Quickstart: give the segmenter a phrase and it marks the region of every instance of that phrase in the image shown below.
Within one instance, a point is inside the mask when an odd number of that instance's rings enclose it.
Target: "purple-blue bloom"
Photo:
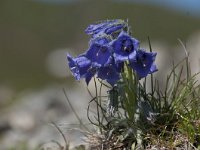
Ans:
[[[71,55],[67,54],[68,63],[71,71],[76,80],[80,80],[82,78],[86,78],[86,82],[89,83],[90,80],[94,75],[95,74],[94,69],[92,71],[92,64],[90,60],[86,57],[83,55],[81,55],[75,58],[74,59]]]
[[[106,35],[107,34],[111,34],[117,31],[119,31],[127,26],[124,25],[126,24],[115,24],[108,26],[105,30]]]
[[[95,43],[101,45],[106,45],[112,40],[107,36],[102,36],[100,37],[92,38],[89,43],[90,46]]]
[[[107,81],[110,85],[114,86],[120,78],[120,73],[124,72],[124,63],[129,61],[129,66],[138,74],[139,78],[147,77],[146,76],[158,70],[154,62],[155,61],[156,53],[151,52],[147,52],[143,49],[139,49],[139,41],[128,34],[128,23],[119,19],[114,20],[108,20],[104,21],[94,24],[89,25],[85,32],[91,36],[88,49],[85,53],[74,58],[68,54],[67,57],[69,66],[72,73],[76,80],[81,80],[79,79],[84,78],[87,84],[90,82],[91,78],[97,74],[97,77]]]
[[[157,68],[155,64],[154,63],[157,53],[153,52],[147,52],[144,50],[139,50],[136,53],[136,55],[135,59],[130,61],[130,65],[136,72],[140,78],[146,77],[147,75],[152,73],[158,70],[157,69]]]
[[[100,67],[97,74],[97,77],[103,79],[101,80],[106,80],[107,82],[113,86],[120,78],[120,73],[118,71],[117,67],[114,63],[112,64],[111,64],[105,67]]]
[[[118,37],[118,38],[113,41],[111,45],[112,45],[114,54],[114,56],[116,63],[124,62],[125,61],[134,59],[135,55],[136,55],[136,51],[139,47],[139,42],[138,40],[133,38],[126,33],[127,32],[122,31]]]
[[[127,27],[127,23],[120,19],[115,19],[117,20],[108,20],[100,22],[101,23],[93,24],[89,25],[85,31],[88,34],[94,36],[92,37],[96,37],[103,34],[107,34],[109,35],[113,33],[121,30],[126,27]]]
[[[111,46],[109,45],[110,39],[109,39],[105,37],[101,37],[94,39],[90,41],[90,47],[86,53],[86,57],[91,60],[91,62],[95,65],[99,67],[107,65],[111,62],[111,57],[112,59],[111,52]]]

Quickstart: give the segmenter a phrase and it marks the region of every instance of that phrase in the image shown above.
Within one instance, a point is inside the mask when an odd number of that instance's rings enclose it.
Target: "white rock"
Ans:
[[[16,130],[21,130],[27,132],[25,131],[29,131],[33,130],[36,124],[34,116],[28,112],[22,111],[18,112],[15,112],[10,115],[9,119],[9,123],[11,127],[12,128]]]

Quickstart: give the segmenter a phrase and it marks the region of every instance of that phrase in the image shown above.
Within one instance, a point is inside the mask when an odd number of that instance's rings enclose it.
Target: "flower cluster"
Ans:
[[[140,42],[129,34],[129,30],[128,23],[119,19],[114,20],[109,20],[100,22],[95,24],[91,24],[85,31],[87,34],[91,36],[91,40],[89,42],[89,48],[85,53],[78,56],[74,58],[68,53],[67,57],[70,69],[72,73],[76,80],[80,80],[81,78],[85,78],[86,83],[88,84],[92,77],[96,75],[98,79],[99,78],[106,81],[113,86],[120,79],[120,75],[123,71],[124,63],[127,62],[131,68],[135,71],[140,78],[146,77],[147,75],[157,71],[156,66],[154,62],[155,61],[156,53],[152,52],[147,52],[139,46]]]

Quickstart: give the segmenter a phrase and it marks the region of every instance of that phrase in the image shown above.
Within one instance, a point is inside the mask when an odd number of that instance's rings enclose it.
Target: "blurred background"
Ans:
[[[184,57],[184,51],[177,39],[181,39],[190,53],[192,68],[194,72],[200,71],[200,2],[197,0],[184,0],[180,1],[176,0],[165,0],[161,1],[157,0],[54,0],[0,0],[0,149],[6,149],[15,145],[22,145],[27,144],[30,150],[39,144],[46,143],[51,140],[62,140],[59,134],[54,128],[50,127],[48,123],[52,121],[57,122],[65,132],[71,143],[75,145],[81,142],[79,138],[81,133],[76,131],[69,131],[66,129],[70,124],[77,123],[76,119],[66,101],[63,91],[64,88],[78,113],[85,119],[87,103],[90,99],[85,83],[75,81],[68,68],[66,58],[66,53],[68,52],[75,56],[87,50],[89,37],[84,32],[85,28],[90,24],[100,20],[113,19],[128,19],[133,32],[133,36],[141,41],[142,47],[148,48],[147,37],[150,37],[153,50],[158,53],[156,62],[160,71],[155,75],[161,80],[166,73],[165,71],[169,70],[173,60],[177,61]],[[93,87],[91,82],[89,89]]]

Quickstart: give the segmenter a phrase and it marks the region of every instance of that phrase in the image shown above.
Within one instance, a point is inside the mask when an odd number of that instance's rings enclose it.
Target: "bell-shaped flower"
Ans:
[[[139,77],[140,78],[146,77],[147,75],[152,73],[158,70],[157,69],[157,68],[154,62],[156,57],[157,53],[153,52],[147,52],[144,50],[139,50],[136,52],[136,56],[135,59],[130,61],[130,65],[133,69],[134,70],[135,70]]]
[[[97,77],[103,79],[101,80],[106,80],[107,82],[113,86],[120,78],[120,72],[119,74],[117,66],[113,63],[112,64],[108,64],[110,65],[104,67],[100,67],[98,70]]]
[[[97,37],[103,35],[103,34],[107,34],[109,35],[115,32],[120,31],[124,28],[127,27],[127,23],[120,19],[115,19],[117,20],[108,20],[104,21],[94,24],[89,25],[85,31],[88,34],[94,36],[92,37]]]
[[[104,32],[109,35],[118,31],[120,31],[127,26],[123,23],[124,24],[120,23],[115,23],[117,24],[113,24],[107,27]]]
[[[111,53],[112,49],[110,45],[109,46],[110,39],[109,39],[105,37],[100,37],[95,39],[94,39],[90,41],[90,46],[87,52],[86,53],[86,57],[91,60],[92,63],[98,67],[101,67],[106,65],[110,63],[111,61],[111,57],[112,59]]]
[[[127,34],[128,33],[122,31],[118,37],[118,38],[114,40],[111,44],[113,49],[114,56],[116,63],[120,63],[128,60],[132,60],[134,59],[136,55],[136,51],[139,47],[139,42],[138,40],[133,38]]]
[[[71,55],[67,54],[67,56],[69,67],[71,71],[73,76],[74,76],[76,80],[80,80],[82,78],[86,78],[87,82],[89,83],[90,80],[95,73],[94,71],[91,71],[92,65],[91,61],[86,57],[83,55],[81,55],[77,57],[73,58]]]

